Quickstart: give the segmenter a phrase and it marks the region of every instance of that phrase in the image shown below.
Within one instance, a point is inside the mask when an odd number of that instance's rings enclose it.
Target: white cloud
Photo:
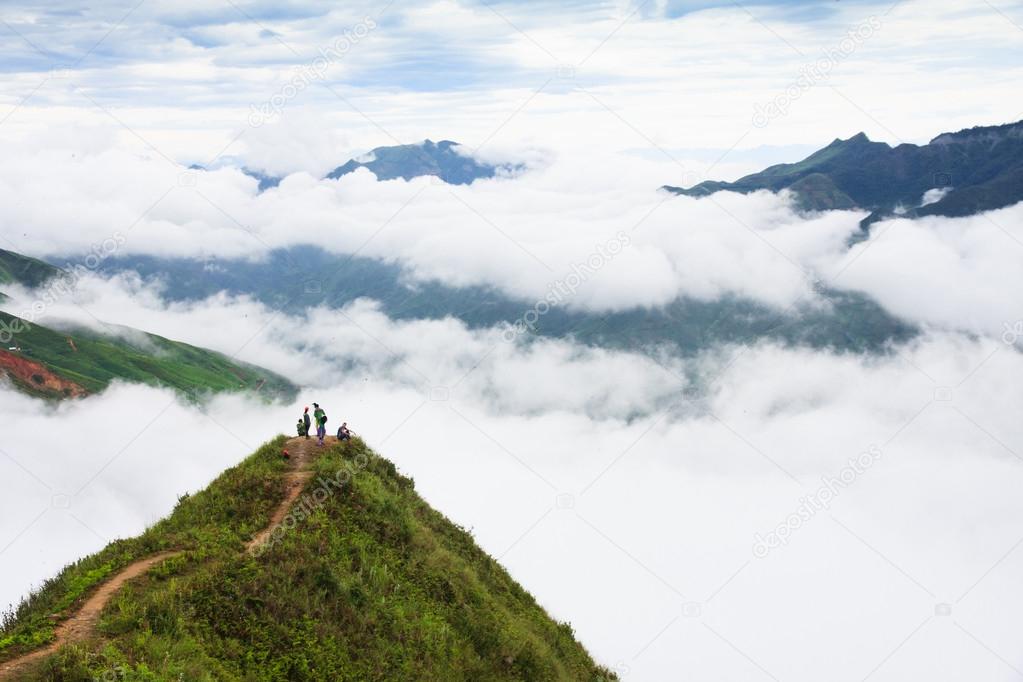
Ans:
[[[1012,58],[1018,34],[1011,9],[916,0],[889,9],[891,3],[833,3],[814,20],[761,4],[748,10],[730,5],[669,19],[611,4],[500,7],[508,22],[483,5],[467,3],[416,3],[390,6],[366,41],[353,48],[331,73],[330,89],[317,84],[287,105],[284,116],[304,114],[318,117],[320,130],[343,130],[360,150],[402,141],[448,137],[473,146],[487,140],[577,149],[604,145],[616,150],[634,146],[752,148],[765,144],[819,143],[864,130],[877,140],[919,142],[946,130],[1018,119],[1023,103],[1011,84],[1019,80],[1021,66]],[[12,27],[54,53],[43,57],[14,33],[5,34],[0,45],[12,65],[0,79],[11,111],[0,131],[9,139],[87,121],[131,128],[119,130],[125,142],[143,149],[150,143],[180,161],[211,157],[243,131],[242,149],[253,132],[245,122],[251,105],[266,101],[323,47],[364,18],[360,12],[293,5],[267,14],[249,6],[249,19],[232,7],[177,10],[146,3],[65,78],[45,78],[48,71],[83,56],[124,13],[110,6],[85,15],[47,14],[32,6],[12,11]],[[770,101],[799,76],[801,70],[872,13],[883,16],[883,28],[837,68],[830,79],[800,98],[787,116],[760,130],[750,126],[754,104]],[[282,144],[272,168],[295,169],[295,151]],[[321,161],[317,153],[300,167],[313,172]],[[572,79],[557,70],[567,65],[578,66]]]
[[[427,398],[434,389],[449,392],[459,386],[479,393],[495,411],[511,410],[532,413],[567,410],[602,416],[650,412],[671,401],[684,386],[679,363],[669,358],[656,363],[642,355],[578,347],[566,341],[542,340],[532,343],[515,343],[506,338],[507,329],[468,330],[462,322],[452,319],[393,322],[372,301],[360,300],[336,310],[320,307],[307,309],[298,314],[280,314],[248,298],[222,295],[194,303],[165,304],[157,291],[130,276],[107,279],[87,277],[80,280],[74,294],[54,302],[32,321],[47,326],[81,325],[101,333],[111,333],[110,324],[130,326],[211,349],[276,371],[303,385],[327,388],[336,384],[338,372],[366,379],[384,374],[420,391]],[[13,297],[0,308],[15,314],[29,307],[32,294],[16,288],[7,290]],[[537,382],[522,383],[523,376],[539,377]],[[127,341],[137,343],[139,339],[125,334]]]
[[[213,172],[190,172],[159,160],[138,158],[114,149],[66,160],[66,152],[40,152],[0,174],[0,210],[5,224],[31,227],[30,231],[7,233],[15,247],[30,253],[73,254],[118,232],[126,237],[118,253],[258,258],[271,248],[310,243],[338,253],[357,253],[403,264],[417,280],[438,280],[457,286],[489,284],[526,301],[545,295],[552,282],[562,280],[616,235],[625,234],[632,244],[592,274],[566,305],[596,310],[663,305],[682,295],[708,300],[733,292],[780,308],[810,292],[802,264],[840,250],[861,216],[853,212],[833,212],[806,221],[795,213],[785,198],[762,193],[746,197],[724,193],[707,200],[674,198],[658,192],[661,165],[628,156],[603,153],[560,159],[516,178],[479,181],[468,187],[450,187],[424,178],[379,182],[365,170],[334,181],[321,181],[302,173],[287,177],[278,189],[255,195],[255,180],[227,167]]]
[[[832,211],[808,216],[797,213],[787,195],[719,193],[709,198],[674,197],[655,191],[662,165],[635,156],[597,152],[577,156],[553,155],[517,179],[493,179],[455,188],[423,178],[380,182],[366,170],[329,182],[300,172],[287,177],[279,188],[256,195],[256,181],[231,168],[193,173],[158,159],[143,159],[113,147],[74,155],[66,149],[43,149],[0,170],[0,215],[10,247],[32,254],[80,254],[114,235],[123,235],[117,254],[260,259],[271,249],[309,243],[339,254],[357,254],[403,265],[411,282],[435,280],[454,286],[490,285],[525,303],[523,312],[560,282],[581,279],[560,305],[597,312],[664,305],[682,296],[709,302],[731,294],[783,310],[798,301],[814,303],[813,279],[868,294],[893,313],[913,322],[994,335],[1023,315],[1011,293],[1023,286],[1023,205],[960,219],[894,220],[873,225],[870,239],[849,249],[845,243],[858,232],[862,211]],[[629,244],[612,257],[602,251],[610,240]]]
[[[291,4],[270,10],[154,0],[137,7],[82,64],[75,64],[125,13],[103,2],[83,11],[12,6],[6,20],[49,52],[42,56],[10,31],[1,38],[0,102],[0,246],[36,255],[80,255],[119,231],[128,238],[119,253],[260,258],[271,248],[304,243],[399,263],[416,279],[491,286],[529,302],[622,230],[632,243],[585,282],[567,304],[594,312],[663,304],[681,295],[707,300],[738,294],[777,308],[813,298],[812,276],[870,296],[893,313],[924,326],[921,338],[869,357],[780,347],[718,348],[688,360],[582,348],[565,341],[510,344],[499,329],[469,331],[457,320],[392,322],[369,301],[281,316],[244,296],[168,305],[157,289],[129,278],[86,278],[47,314],[90,325],[91,315],[213,348],[279,371],[308,387],[300,402],[318,400],[411,474],[430,503],[467,528],[604,662],[629,668],[624,679],[784,679],[1012,679],[1023,663],[1019,642],[1021,481],[1020,352],[997,340],[1004,328],[1023,330],[1022,205],[966,219],[896,220],[873,225],[871,239],[847,250],[862,213],[798,215],[785,196],[719,194],[709,201],[666,197],[654,188],[758,171],[754,152],[764,145],[821,145],[864,129],[874,139],[921,142],[942,131],[1020,118],[1017,8],[915,0],[894,5],[880,30],[766,128],[752,128],[753,106],[774,98],[847,29],[891,4],[829,3],[827,8],[725,5],[673,19],[678,3],[658,2],[631,16],[635,3],[394,3],[371,34],[316,84],[287,102],[278,120],[252,129],[246,117],[363,14]],[[221,396],[202,414],[158,389],[117,385],[102,395],[53,407],[0,388],[5,428],[0,450],[0,536],[1,604],[111,538],[137,533],[279,428],[289,432],[298,410]],[[323,183],[323,172],[372,147],[425,139],[455,139],[479,159],[527,159],[535,169],[521,177],[450,188],[426,180],[377,182],[366,172]],[[754,534],[773,530],[811,493],[873,443],[882,458],[839,495],[830,512],[809,520],[763,560],[753,557]],[[215,159],[219,153],[288,177],[279,189],[256,196],[256,181],[232,169],[183,175],[184,164]],[[18,299],[4,307],[16,312],[30,294],[5,286]]]
[[[1010,671],[944,616],[933,616],[937,604],[951,603],[955,621],[1017,667],[1023,660],[1015,635],[1020,624],[1012,605],[1023,601],[1014,546],[1018,539],[1021,431],[1015,378],[1023,368],[1023,356],[1010,349],[955,336],[924,337],[887,357],[864,357],[760,346],[739,355],[697,402],[654,404],[647,398],[681,385],[672,374],[625,354],[600,354],[556,344],[494,351],[445,395],[431,394],[404,363],[383,361],[394,351],[410,365],[431,357],[430,374],[455,376],[479,360],[466,357],[487,345],[487,332],[472,336],[447,322],[393,324],[370,310],[347,311],[364,329],[319,312],[317,326],[292,325],[309,344],[308,355],[268,343],[256,347],[271,365],[286,356],[315,369],[321,388],[305,392],[298,406],[262,406],[232,396],[215,400],[205,417],[151,388],[123,387],[49,411],[40,403],[2,390],[0,410],[20,426],[6,435],[0,465],[5,481],[21,481],[3,501],[5,545],[28,526],[1,556],[9,600],[65,563],[116,536],[133,534],[171,508],[178,494],[197,488],[279,429],[289,431],[301,404],[316,399],[412,476],[426,499],[464,526],[560,619],[569,620],[600,661],[629,666],[627,679],[654,680],[683,668],[704,679],[742,679],[759,674],[733,646],[782,680],[815,680],[836,669],[835,679],[860,679],[881,663],[877,679],[1011,678]],[[805,496],[874,444],[882,449],[879,461],[843,490],[828,511],[806,522],[763,560],[753,556],[754,538],[783,523]],[[168,409],[64,508],[53,508],[53,494],[73,494],[169,403]],[[623,396],[594,411],[587,400],[617,381]],[[178,313],[166,318],[183,331],[205,322],[204,312]],[[885,657],[926,619],[914,642],[888,661]],[[691,361],[718,370],[735,353]],[[690,602],[698,603],[700,616],[679,616]]]
[[[1023,203],[1008,208],[959,219],[931,217],[909,221],[900,219],[874,225],[870,240],[860,243],[842,258],[826,266],[823,271],[841,287],[866,292],[896,315],[916,322],[943,328],[961,329],[977,333],[996,335],[1023,318],[1023,308],[1018,293],[1023,285]]]
[[[920,205],[921,207],[936,203],[939,201],[950,192],[952,191],[952,187],[946,187],[944,188],[937,188],[926,191],[922,197]]]

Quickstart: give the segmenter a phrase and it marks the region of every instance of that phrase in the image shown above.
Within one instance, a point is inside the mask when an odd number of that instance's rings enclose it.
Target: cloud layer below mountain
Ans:
[[[478,181],[469,187],[451,187],[428,178],[379,182],[366,170],[329,182],[303,174],[290,175],[278,189],[256,194],[256,181],[231,168],[204,173],[102,146],[71,158],[68,148],[40,150],[0,170],[0,219],[22,230],[4,230],[6,246],[28,253],[79,257],[118,236],[117,255],[148,254],[206,259],[261,258],[272,248],[310,244],[341,254],[356,254],[402,264],[411,282],[433,280],[454,286],[491,285],[524,302],[524,308],[560,289],[560,305],[597,312],[663,305],[683,296],[706,301],[733,294],[781,309],[799,302],[816,304],[815,283],[867,293],[895,314],[921,324],[996,335],[1023,315],[1012,294],[1023,286],[1023,205],[962,219],[896,220],[875,225],[869,240],[846,247],[864,213],[838,210],[809,216],[797,213],[786,195],[720,193],[705,199],[671,196],[654,190],[663,178],[661,165],[630,155],[600,154],[553,158],[517,179]]]
[[[200,258],[261,258],[274,248],[307,244],[401,264],[411,282],[491,285],[531,307],[559,281],[582,278],[562,304],[595,313],[693,298],[746,297],[768,306],[821,305],[820,286],[863,292],[923,329],[919,337],[872,356],[773,346],[718,347],[688,359],[584,348],[565,340],[506,340],[504,328],[469,331],[457,320],[393,322],[368,300],[330,309],[276,311],[242,296],[168,305],[158,283],[90,276],[31,316],[44,324],[124,324],[206,346],[276,370],[305,385],[302,403],[318,400],[410,475],[428,501],[465,527],[623,680],[1011,680],[1023,670],[1022,423],[1023,205],[965,219],[895,220],[875,225],[870,239],[849,249],[862,212],[798,215],[785,195],[670,197],[655,188],[737,177],[861,131],[891,144],[925,141],[940,132],[1023,117],[1018,3],[816,1],[494,2],[454,1],[392,3],[370,17],[375,26],[320,73],[309,76],[318,55],[366,19],[360,8],[329,4],[150,0],[127,10],[118,3],[7,2],[0,40],[0,249],[87,262],[89,252]],[[140,530],[279,430],[290,431],[301,405],[267,405],[224,395],[198,409],[157,388],[116,385],[103,394],[54,406],[0,388],[4,431],[0,449],[0,605],[18,598],[65,563]],[[381,183],[365,172],[323,182],[326,171],[373,147],[430,138],[459,140],[482,159],[527,161],[533,169],[519,178],[452,188],[425,178]],[[289,175],[279,188],[257,195],[257,181],[230,167],[199,173],[186,167],[219,161]],[[31,310],[36,295],[7,285],[9,311]],[[835,59],[849,30],[865,24],[878,29]],[[758,126],[753,113],[781,101],[786,111]],[[810,77],[823,58],[829,74]]]
[[[219,348],[292,376],[309,386],[301,400],[324,403],[336,423],[343,419],[413,478],[428,500],[472,532],[558,619],[569,620],[598,658],[627,672],[626,679],[657,679],[682,668],[703,679],[743,679],[759,675],[757,665],[784,680],[861,679],[873,670],[876,679],[1011,679],[1012,673],[990,650],[1017,667],[1023,663],[1015,635],[1023,592],[1017,581],[1020,502],[1021,401],[1015,378],[1023,371],[1023,353],[999,341],[930,332],[884,356],[839,355],[766,345],[720,348],[688,361],[579,348],[567,342],[509,343],[500,329],[470,332],[455,320],[393,323],[367,302],[290,317],[244,299],[219,298],[170,306],[134,281],[91,279],[47,317],[95,316]],[[179,494],[200,487],[277,430],[289,430],[301,405],[265,406],[236,397],[217,397],[201,413],[157,389],[120,385],[105,394],[55,407],[1,390],[0,409],[18,427],[6,433],[0,469],[11,490],[0,505],[6,528],[1,557],[7,601],[72,559],[167,514]],[[808,498],[828,503],[807,516]]]

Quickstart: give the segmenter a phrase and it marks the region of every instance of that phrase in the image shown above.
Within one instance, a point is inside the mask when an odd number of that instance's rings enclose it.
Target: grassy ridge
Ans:
[[[813,210],[859,207],[875,211],[875,219],[895,214],[910,217],[929,215],[964,216],[1012,205],[1023,199],[1023,121],[1003,125],[980,127],[940,135],[926,145],[901,144],[893,148],[884,143],[870,141],[863,132],[846,140],[838,140],[797,163],[775,165],[732,182],[706,181],[688,189],[666,186],[667,191],[697,197],[724,190],[746,193],[762,189],[778,192],[787,187],[795,192],[802,207]],[[923,194],[932,189],[947,189],[947,194],[925,206],[920,205]],[[908,210],[896,214],[899,206]]]
[[[56,267],[37,259],[32,258],[10,251],[0,249],[0,284],[11,283],[18,283],[28,287],[36,287],[41,285],[53,278],[60,275],[64,272]]]
[[[184,549],[206,558],[239,552],[248,536],[266,525],[284,490],[279,474],[286,468],[277,455],[284,438],[280,437],[263,446],[243,463],[224,472],[205,490],[193,496],[183,497],[171,515],[147,530],[137,538],[115,541],[100,552],[70,565],[12,611],[5,613],[0,638],[0,661],[7,660],[53,640],[54,624],[49,616],[73,611],[104,579],[137,559],[168,549]]]
[[[218,353],[136,330],[110,327],[116,333],[105,335],[83,329],[66,332],[31,324],[28,329],[15,334],[11,343],[24,349],[19,354],[26,359],[40,363],[59,377],[75,383],[89,392],[102,392],[114,379],[170,387],[197,398],[202,393],[258,389],[269,397],[291,399],[298,393],[296,387],[284,378],[263,369],[235,361]],[[0,284],[16,283],[29,288],[38,288],[67,273],[43,261],[0,249]],[[24,379],[13,383],[18,389],[39,396],[60,398],[65,396]],[[0,330],[24,329],[15,316],[0,312]],[[0,302],[8,299],[0,292]],[[75,349],[67,340],[73,337]]]
[[[337,471],[345,471],[343,487],[333,487],[263,554],[243,555],[240,541],[268,518],[268,495],[281,493],[276,443],[271,443],[201,493],[182,502],[171,516],[139,539],[122,544],[132,554],[182,545],[194,548],[124,588],[106,609],[101,625],[104,641],[68,647],[43,664],[32,679],[83,680],[111,671],[129,680],[609,680],[615,677],[595,664],[566,625],[556,623],[497,563],[477,547],[469,534],[426,505],[414,490],[413,482],[357,441],[328,448],[316,464],[318,476],[306,487],[309,496],[325,485],[318,478],[339,480]],[[90,570],[125,553],[112,546],[96,557],[71,567],[21,611],[10,632],[36,624]]]
[[[115,336],[106,336],[84,329],[62,332],[32,324],[29,329],[18,333],[14,342],[22,348],[21,356],[44,365],[54,373],[78,384],[90,392],[99,392],[115,380],[121,380],[169,387],[191,394],[210,392],[249,390],[257,388],[268,396],[289,398],[295,395],[296,388],[284,378],[265,370],[233,360],[218,353],[154,335],[129,330],[131,341]],[[15,325],[18,318],[0,311],[0,324]],[[75,348],[67,341],[73,339]]]

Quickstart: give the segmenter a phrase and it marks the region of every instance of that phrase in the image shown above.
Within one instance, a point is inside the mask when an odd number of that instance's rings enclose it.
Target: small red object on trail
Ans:
[[[286,459],[290,459],[290,455],[288,451],[289,450],[284,449],[282,452],[283,457]]]

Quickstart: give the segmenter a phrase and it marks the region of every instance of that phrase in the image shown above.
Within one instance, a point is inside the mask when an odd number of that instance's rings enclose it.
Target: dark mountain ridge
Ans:
[[[199,301],[220,292],[251,296],[276,309],[318,306],[341,307],[362,297],[380,302],[381,310],[396,320],[457,318],[473,329],[517,323],[536,302],[517,299],[488,286],[452,287],[436,281],[411,283],[402,266],[365,257],[333,254],[313,245],[271,251],[265,261],[217,260],[215,268],[206,268],[204,262],[185,258],[161,258],[149,256],[111,257],[100,266],[104,273],[136,272],[145,279],[167,283],[163,295],[173,301]],[[814,306],[783,312],[740,297],[727,296],[713,302],[681,298],[665,306],[599,313],[555,306],[528,327],[529,338],[572,338],[588,345],[633,350],[669,344],[678,352],[691,355],[721,343],[750,343],[763,338],[798,345],[858,351],[882,351],[892,341],[910,338],[917,332],[912,326],[895,318],[865,295],[840,291],[822,291],[828,306]]]
[[[446,183],[454,185],[467,185],[479,179],[493,178],[499,174],[512,174],[524,171],[525,165],[510,163],[494,165],[481,162],[457,151],[459,143],[448,140],[437,142],[428,139],[420,143],[378,147],[361,157],[350,159],[326,175],[324,179],[336,179],[362,168],[369,170],[381,181],[401,178],[407,180],[424,176],[434,176]],[[240,171],[258,181],[257,191],[261,192],[277,187],[284,178],[245,166],[239,166]],[[189,169],[203,171],[214,169],[198,164],[192,164]]]
[[[380,181],[401,178],[407,180],[422,176],[435,176],[447,183],[459,185],[469,184],[478,179],[493,178],[499,171],[516,172],[523,168],[519,165],[510,165],[495,166],[482,163],[457,151],[458,143],[448,140],[437,142],[428,139],[421,143],[374,148],[366,161],[352,159],[325,176],[329,179],[335,179],[364,167],[375,174]]]
[[[873,212],[864,225],[897,213],[912,217],[929,215],[964,216],[1008,206],[1023,200],[1023,121],[1003,125],[978,127],[938,135],[925,145],[903,144],[892,147],[885,143],[872,141],[862,132],[846,140],[838,139],[799,162],[772,166],[733,182],[706,181],[687,189],[665,185],[665,190],[682,195],[700,197],[719,191],[747,193],[763,189],[776,192],[787,188],[794,193],[800,206],[807,210],[849,209],[860,208]]]

